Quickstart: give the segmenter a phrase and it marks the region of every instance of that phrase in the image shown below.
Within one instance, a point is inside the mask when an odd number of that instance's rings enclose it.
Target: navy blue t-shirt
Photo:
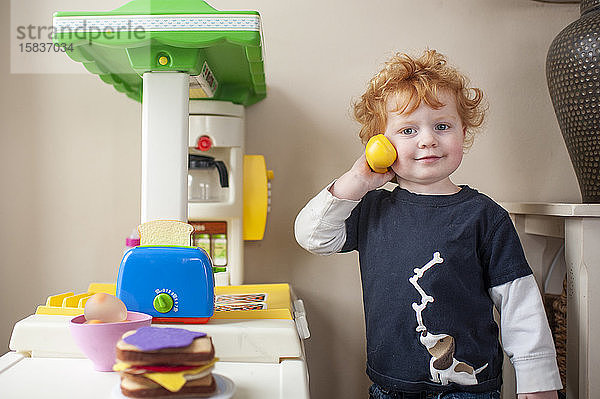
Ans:
[[[367,373],[372,381],[387,389],[408,392],[428,390],[438,392],[458,389],[475,393],[500,389],[503,357],[498,338],[498,327],[493,318],[493,304],[487,289],[533,273],[526,260],[517,234],[507,212],[488,197],[467,186],[462,186],[458,193],[450,195],[419,195],[397,187],[394,191],[380,190],[371,191],[363,198],[346,221],[347,238],[341,252],[359,250],[367,340]]]

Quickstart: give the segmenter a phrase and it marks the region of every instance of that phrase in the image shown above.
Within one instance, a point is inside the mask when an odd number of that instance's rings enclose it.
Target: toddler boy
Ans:
[[[465,150],[469,148],[485,114],[482,90],[468,87],[467,79],[456,69],[448,65],[444,56],[432,49],[416,58],[403,54],[394,55],[370,82],[368,88],[354,107],[354,115],[362,127],[359,134],[364,144],[375,134],[383,133],[397,150],[397,158],[387,173],[375,173],[369,167],[363,153],[349,170],[309,201],[297,216],[295,230],[297,242],[310,252],[324,255],[355,250],[359,252],[367,342],[367,373],[371,380],[370,398],[499,398],[504,348],[515,367],[519,398],[557,398],[556,390],[562,388],[556,363],[556,354],[539,291],[508,213],[487,196],[468,186],[454,184],[449,177],[460,165]],[[494,305],[501,314],[502,349],[498,340],[498,327],[493,318]],[[399,184],[394,190],[376,189],[393,179]]]

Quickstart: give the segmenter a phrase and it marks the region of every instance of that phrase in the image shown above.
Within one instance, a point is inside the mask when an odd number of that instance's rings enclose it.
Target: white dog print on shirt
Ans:
[[[486,368],[488,363],[476,370],[471,366],[454,358],[455,345],[455,341],[452,336],[445,334],[432,334],[426,332],[420,336],[421,343],[425,346],[432,357],[430,361],[430,370],[432,381],[447,385],[452,381],[461,385],[475,385],[478,383],[476,375]]]
[[[455,348],[455,341],[453,337],[447,334],[435,334],[429,333],[423,322],[422,313],[428,303],[434,302],[434,298],[426,294],[418,282],[425,272],[437,264],[443,263],[443,259],[439,252],[435,252],[431,261],[422,267],[414,269],[414,275],[408,279],[409,281],[421,295],[421,304],[413,303],[412,306],[415,311],[418,325],[416,331],[421,333],[420,338],[420,342],[427,350],[431,356],[430,363],[430,372],[432,381],[446,385],[452,382],[462,385],[477,385],[477,374],[487,367],[488,363],[477,369],[469,365],[454,358]]]

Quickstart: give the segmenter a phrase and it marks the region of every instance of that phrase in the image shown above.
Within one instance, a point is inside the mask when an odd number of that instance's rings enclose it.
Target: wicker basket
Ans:
[[[564,388],[566,385],[566,350],[567,328],[567,305],[566,282],[566,278],[563,282],[563,288],[560,295],[544,294],[544,303],[549,323],[553,336],[557,354],[557,361],[559,369],[561,381]],[[564,396],[564,389],[560,391]]]

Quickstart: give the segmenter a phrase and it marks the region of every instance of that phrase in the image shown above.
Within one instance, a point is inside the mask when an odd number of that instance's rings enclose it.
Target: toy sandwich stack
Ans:
[[[211,338],[204,333],[175,328],[143,327],[137,330],[126,332],[118,342],[116,348],[117,362],[113,368],[121,374],[121,391],[124,396],[134,398],[172,398],[192,396],[196,397],[209,396],[215,393],[217,388],[212,372],[215,363],[218,359],[214,355],[214,349]]]

